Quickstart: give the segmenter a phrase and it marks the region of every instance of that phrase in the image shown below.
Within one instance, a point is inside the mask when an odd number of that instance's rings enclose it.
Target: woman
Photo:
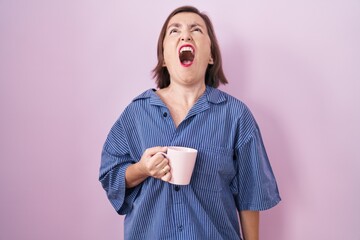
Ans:
[[[258,127],[249,109],[241,101],[215,88],[228,82],[223,73],[219,48],[210,19],[193,7],[185,6],[174,10],[164,23],[158,42],[158,64],[154,70],[154,74],[159,90],[148,90],[133,100],[124,111],[112,128],[104,145],[100,171],[100,180],[111,203],[118,213],[125,215],[125,239],[237,239],[254,240],[259,238],[259,211],[274,207],[280,200],[276,182],[267,157]],[[198,152],[195,168],[189,185],[179,186],[168,183],[171,178],[169,162],[160,152],[166,152],[166,146],[181,146],[195,148]],[[239,212],[241,224],[237,221]]]

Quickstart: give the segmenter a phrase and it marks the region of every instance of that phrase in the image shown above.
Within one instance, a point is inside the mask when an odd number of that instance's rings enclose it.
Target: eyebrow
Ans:
[[[173,23],[169,25],[167,29],[170,29],[172,27],[177,27],[177,28],[181,26],[183,24],[177,23]],[[190,25],[190,28],[199,27],[204,28],[204,26],[201,26],[203,25],[196,23],[194,23]]]
[[[166,28],[169,29],[172,27],[179,27],[182,25],[178,23],[173,23],[171,24]]]

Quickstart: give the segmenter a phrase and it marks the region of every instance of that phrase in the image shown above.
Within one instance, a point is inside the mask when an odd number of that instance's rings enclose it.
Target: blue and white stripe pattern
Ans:
[[[237,211],[246,210],[264,210],[275,206],[280,200],[278,189],[263,143],[259,129],[249,109],[239,100],[217,89],[206,86],[206,90],[190,111],[182,123],[176,128],[172,120],[168,109],[153,90],[148,90],[136,98],[124,111],[111,129],[103,148],[99,179],[112,205],[119,214],[126,214],[125,221],[125,239],[237,239],[241,239]],[[141,184],[131,189],[125,189],[125,171],[128,166],[138,161],[146,149],[155,146],[182,146],[198,149],[198,154],[193,175],[190,184],[185,186],[176,186],[158,179],[149,177]]]

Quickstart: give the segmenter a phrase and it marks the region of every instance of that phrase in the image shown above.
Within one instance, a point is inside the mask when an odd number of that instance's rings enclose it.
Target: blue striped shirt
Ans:
[[[110,202],[118,213],[126,215],[124,222],[125,226],[124,231],[125,239],[223,239],[241,239],[240,229],[238,219],[238,211],[245,210],[264,210],[275,206],[280,200],[276,181],[269,162],[258,127],[251,113],[244,103],[229,95],[217,89],[207,86],[205,92],[194,105],[180,125],[176,128],[167,107],[153,90],[149,90],[137,97],[129,104],[111,129],[103,148],[99,178]],[[146,149],[155,146],[181,146],[194,148],[198,150],[197,158],[190,185],[178,186],[150,177],[134,188],[126,189],[125,182],[125,172],[128,166],[140,160],[143,153]]]

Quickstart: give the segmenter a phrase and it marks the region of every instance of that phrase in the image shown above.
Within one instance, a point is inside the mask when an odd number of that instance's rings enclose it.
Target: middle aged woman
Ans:
[[[100,174],[100,179],[110,201],[119,214],[125,214],[125,239],[242,239],[238,219],[239,212],[243,238],[247,240],[259,239],[259,211],[274,207],[280,200],[276,182],[264,147],[259,128],[248,108],[239,100],[217,89],[220,83],[228,83],[223,72],[220,51],[210,19],[193,7],[185,6],[174,10],[167,18],[160,34],[158,45],[158,64],[154,71],[155,78],[159,89],[146,91],[135,99],[124,111],[111,130],[104,146]],[[199,150],[193,175],[189,185],[179,186],[168,183],[171,177],[168,159],[157,152],[166,152],[166,146],[181,146],[194,148]]]

